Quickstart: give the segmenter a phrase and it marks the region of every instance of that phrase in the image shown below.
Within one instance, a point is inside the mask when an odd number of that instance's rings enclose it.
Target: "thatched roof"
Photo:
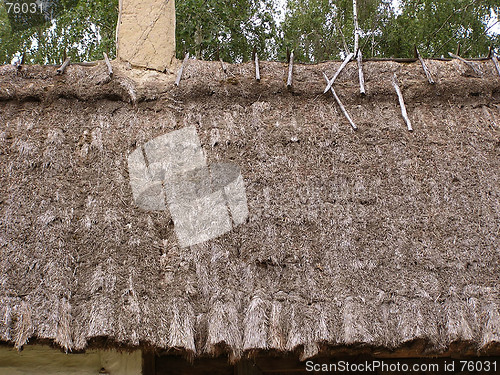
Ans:
[[[174,76],[116,66],[114,79],[109,82],[104,64],[93,67],[72,66],[60,77],[49,67],[0,68],[0,340],[22,346],[30,339],[50,339],[66,349],[80,350],[97,337],[128,346],[151,345],[157,348],[180,348],[198,355],[228,351],[234,358],[252,349],[300,350],[305,358],[331,346],[357,344],[392,349],[418,339],[426,344],[421,353],[445,351],[455,342],[464,342],[485,351],[500,340],[499,256],[500,204],[500,80],[491,61],[477,62],[483,77],[477,77],[461,62],[428,61],[437,85],[428,84],[419,63],[365,62],[367,97],[359,96],[356,64],[347,65],[335,88],[360,130],[354,133],[330,95],[323,95],[325,70],[331,78],[340,62],[295,67],[293,90],[285,89],[287,64],[261,62],[261,83],[253,79],[253,64],[229,65],[227,76],[218,63],[189,61],[179,88],[173,86]],[[195,126],[209,163],[225,161],[238,165],[245,181],[249,213],[248,221],[222,236],[197,246],[179,248],[168,211],[148,212],[134,206],[127,168],[127,156],[137,147],[158,136],[186,126]],[[397,72],[415,132],[407,132],[390,79]]]

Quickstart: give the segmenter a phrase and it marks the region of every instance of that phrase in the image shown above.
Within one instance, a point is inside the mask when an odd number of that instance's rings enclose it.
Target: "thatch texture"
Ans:
[[[254,81],[253,64],[230,65],[226,76],[217,62],[205,63],[190,60],[178,88],[173,87],[173,76],[115,68],[115,78],[108,83],[106,67],[69,67],[65,75],[56,77],[52,69],[26,66],[19,74],[13,67],[0,67],[0,339],[22,347],[31,337],[51,339],[66,349],[83,349],[92,338],[102,337],[130,346],[150,344],[160,348],[177,347],[196,354],[228,352],[235,358],[252,349],[302,350],[303,357],[313,356],[326,345],[362,344],[391,349],[418,338],[428,343],[424,350],[445,350],[452,342],[463,341],[483,349],[500,340],[499,256],[500,196],[500,79],[491,61],[476,63],[484,76],[478,78],[459,62],[427,61],[437,85],[429,86],[419,63],[365,62],[366,97],[359,96],[357,65],[350,63],[335,82],[337,92],[360,130],[354,133],[330,95],[323,95],[323,71],[332,76],[340,62],[294,67],[293,90],[286,90],[287,64],[261,62],[261,83]],[[138,146],[166,132],[195,125],[209,163],[228,162],[238,165],[245,180],[250,219],[222,237],[183,250],[177,245],[169,212],[146,212],[134,206],[127,169],[127,156]],[[415,132],[407,132],[390,78],[396,71]]]

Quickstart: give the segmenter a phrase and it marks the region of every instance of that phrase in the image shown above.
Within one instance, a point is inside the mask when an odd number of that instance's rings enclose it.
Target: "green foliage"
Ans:
[[[256,46],[260,57],[265,59],[273,56],[275,47],[274,40],[276,33],[276,23],[273,17],[274,11],[274,5],[272,0],[259,1],[255,0],[176,0],[176,49],[178,58],[183,58],[186,51],[200,59],[211,60],[221,58],[229,62],[247,61],[251,56],[252,50]]]
[[[388,56],[408,57],[413,55],[413,46],[417,45],[420,51],[424,55],[437,57],[443,55],[448,57],[448,52],[455,52],[459,43],[461,44],[460,54],[465,57],[475,57],[487,54],[490,44],[498,48],[500,40],[498,35],[488,35],[486,23],[490,16],[492,11],[499,15],[500,7],[498,0],[402,0],[400,15],[390,20],[384,39],[380,40],[377,48]]]
[[[282,25],[283,31],[283,36],[281,52],[281,57],[283,60],[283,53],[287,50],[294,50],[294,54],[296,59],[303,62],[328,60],[339,56],[339,52],[343,49],[343,44],[340,32],[345,32],[349,33],[349,25],[343,22],[339,22],[346,14],[345,9],[340,8],[335,4],[331,4],[330,0],[289,0],[285,20]],[[341,23],[344,27],[340,28]]]
[[[360,30],[360,47],[365,57],[413,57],[415,44],[424,56],[448,56],[447,51],[455,52],[461,42],[461,55],[467,57],[487,55],[490,44],[499,48],[500,36],[488,34],[486,24],[492,13],[500,14],[500,6],[498,0],[401,0],[399,12],[392,8],[392,0],[358,0],[358,15]],[[345,56],[346,47],[352,51],[353,45],[353,23],[352,0],[289,0],[285,21],[282,25],[284,37],[282,51],[287,48],[295,50],[295,54],[300,61],[311,61],[316,62]]]
[[[276,0],[176,0],[176,43],[177,57],[182,59],[186,51],[200,59],[209,60],[223,59],[229,62],[249,61],[255,47],[260,58],[285,60],[287,51],[294,50],[297,61],[314,62],[340,58],[353,49],[353,17],[352,0],[288,0],[284,20],[281,26],[276,20]],[[399,10],[393,9],[391,0],[357,0],[360,31],[360,47],[365,57],[412,57],[415,44],[424,56],[447,56],[448,51],[455,52],[460,42],[462,56],[473,57],[487,54],[490,44],[500,53],[500,35],[489,33],[486,25],[492,14],[500,15],[500,5],[498,0],[401,0]],[[73,61],[88,61],[102,59],[102,52],[107,52],[110,57],[115,57],[115,34],[119,0],[59,0],[56,19],[46,22],[37,18],[24,20],[8,15],[4,2],[0,2],[0,63],[9,63],[24,53],[26,63],[61,63],[66,55],[71,57]],[[35,0],[11,0],[31,2]]]
[[[282,26],[283,32],[283,46],[280,50],[293,49],[295,55],[299,61],[310,62],[317,62],[341,57],[341,51],[344,55],[347,49],[352,52],[354,42],[353,5],[352,0],[289,0],[285,20]],[[382,38],[382,28],[391,15],[391,0],[358,0],[358,16],[359,26],[362,31],[360,45],[364,44],[364,39]]]
[[[42,63],[40,64],[61,63],[64,59],[65,54],[75,61],[89,61],[102,59],[102,52],[107,52],[112,58],[115,54],[115,34],[118,11],[118,0],[81,0],[76,4],[70,1],[62,1],[58,17],[51,21],[34,25],[20,30],[12,25],[7,14],[7,9],[4,4],[0,5],[0,63],[10,63],[12,59],[21,54],[25,53],[25,62],[31,64]]]

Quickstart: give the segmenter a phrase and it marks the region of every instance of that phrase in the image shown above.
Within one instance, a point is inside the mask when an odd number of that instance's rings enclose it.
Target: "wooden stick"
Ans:
[[[107,54],[104,51],[103,53],[105,61],[108,71],[109,77],[112,78],[113,76],[113,69]]]
[[[294,58],[294,51],[292,51],[290,55],[289,68],[288,73],[287,86],[289,89],[292,85],[293,68]]]
[[[184,67],[186,64],[189,57],[189,52],[187,52],[184,59],[180,69],[178,73],[177,78],[175,82],[175,86],[179,86],[183,71]]]
[[[362,53],[359,49],[357,58],[359,75],[360,91],[361,94],[364,95],[366,94],[364,80],[364,75],[362,65]]]
[[[23,51],[23,53],[20,60],[16,63],[16,66],[18,71],[22,70],[23,65],[25,60],[25,54]]]
[[[346,118],[352,126],[353,130],[357,130],[358,128],[349,115],[347,111],[337,95],[333,87],[330,87],[330,89],[341,110]],[[327,82],[329,82],[329,80],[326,74],[323,72],[324,77]]]
[[[394,73],[392,81],[393,85],[398,96],[399,102],[401,109],[402,115],[407,124],[408,129],[409,131],[413,131],[412,125],[407,113],[402,93],[397,82],[397,78],[396,73]]]
[[[449,51],[449,55],[453,58],[457,59],[463,62],[467,65],[478,75],[482,75],[481,73],[472,62],[466,60],[461,57],[450,52]]]
[[[325,87],[324,93],[327,93],[330,89],[338,76],[343,69],[352,58],[353,58],[354,54],[355,53],[350,53],[345,59],[333,77],[330,81],[329,80],[326,89]]]
[[[220,61],[223,72],[227,74],[227,68],[222,59],[220,59]]]
[[[431,74],[426,65],[417,48],[415,46],[415,50],[418,58],[421,64],[427,78],[430,84],[435,84],[435,82],[433,79]]]
[[[255,70],[256,80],[259,81],[260,81],[260,76],[259,61],[257,53],[255,53]]]
[[[98,65],[98,62],[72,62],[71,65],[74,66],[91,67]],[[56,65],[46,65],[49,66],[58,66]]]
[[[357,4],[356,0],[353,0],[353,8],[354,28],[354,52],[355,56],[357,55],[359,46],[359,30],[358,21],[357,8]]]
[[[57,74],[59,75],[63,74],[68,66],[69,66],[70,62],[70,58],[68,57],[67,57],[63,64],[57,69]]]
[[[500,77],[500,66],[498,62],[498,58],[496,57],[494,53],[493,52],[491,58],[494,64],[499,75]]]

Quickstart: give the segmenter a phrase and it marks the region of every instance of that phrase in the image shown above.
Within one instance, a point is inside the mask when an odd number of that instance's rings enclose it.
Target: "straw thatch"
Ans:
[[[53,68],[0,66],[0,340],[22,347],[30,338],[49,339],[70,351],[85,348],[92,339],[102,337],[125,346],[152,345],[158,348],[176,347],[197,355],[229,352],[234,359],[250,350],[300,351],[305,359],[330,346],[358,344],[392,349],[417,339],[426,343],[421,353],[445,351],[453,342],[465,342],[483,351],[500,341],[499,257],[500,197],[500,79],[491,61],[476,62],[483,75],[479,77],[459,61],[427,61],[437,85],[429,85],[419,63],[365,62],[366,97],[359,96],[357,65],[350,63],[336,81],[336,90],[360,131],[354,133],[331,96],[321,94],[324,88],[323,70],[331,77],[341,63],[332,62],[314,66],[294,66],[293,89],[286,90],[287,64],[261,62],[261,82],[255,82],[252,64],[228,65],[226,75],[219,64],[189,60],[178,88],[173,85],[174,77],[147,71],[139,72],[116,66],[114,79],[109,81],[104,63],[94,67],[70,66],[64,75],[56,76]],[[227,161],[238,165],[245,180],[250,220],[223,236],[198,246],[179,248],[168,212],[144,212],[134,205],[127,172],[127,157],[131,150],[157,136],[190,125],[196,126],[209,162]],[[391,80],[396,71],[415,132],[407,132]]]

